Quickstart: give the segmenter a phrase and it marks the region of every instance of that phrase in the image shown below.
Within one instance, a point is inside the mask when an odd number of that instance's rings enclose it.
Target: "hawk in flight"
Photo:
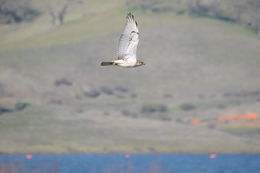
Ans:
[[[144,62],[137,60],[136,53],[137,48],[139,40],[139,33],[137,25],[137,23],[134,18],[133,14],[129,13],[128,14],[126,17],[126,23],[124,31],[121,35],[119,40],[118,53],[118,59],[113,61],[107,62],[103,62],[102,61],[101,66],[105,66],[114,65],[122,67],[135,67],[139,66],[144,65]]]

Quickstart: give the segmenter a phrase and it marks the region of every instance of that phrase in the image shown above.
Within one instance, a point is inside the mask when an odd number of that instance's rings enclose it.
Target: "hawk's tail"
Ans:
[[[102,61],[101,66],[103,66],[116,65],[116,63],[114,62],[103,62]]]

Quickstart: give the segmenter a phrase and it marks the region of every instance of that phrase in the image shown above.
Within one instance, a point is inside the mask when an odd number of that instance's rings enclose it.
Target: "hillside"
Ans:
[[[234,24],[206,18],[200,18],[174,15],[170,13],[146,13],[140,10],[133,11],[138,22],[141,35],[138,52],[138,56],[147,64],[143,67],[130,69],[103,67],[98,66],[101,61],[116,58],[116,48],[118,39],[124,24],[124,20],[127,10],[119,0],[101,1],[92,1],[74,9],[68,14],[66,24],[58,27],[51,27],[48,16],[44,16],[31,23],[0,26],[0,64],[0,153],[51,152],[55,153],[80,152],[88,153],[119,152],[188,152],[192,153],[211,152],[223,152],[228,153],[235,152],[260,153],[260,140],[259,136],[260,122],[259,118],[251,120],[246,119],[219,121],[219,116],[228,115],[244,115],[248,113],[260,114],[260,95],[259,68],[260,40],[249,31]],[[191,124],[198,119],[199,123]]]

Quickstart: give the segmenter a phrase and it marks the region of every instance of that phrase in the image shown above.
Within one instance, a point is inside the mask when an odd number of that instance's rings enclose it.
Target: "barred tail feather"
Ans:
[[[116,64],[113,62],[103,62],[102,61],[101,66],[105,66],[114,65]]]

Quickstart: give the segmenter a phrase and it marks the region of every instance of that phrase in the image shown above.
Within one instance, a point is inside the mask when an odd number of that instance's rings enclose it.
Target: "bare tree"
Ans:
[[[58,17],[60,25],[63,25],[64,23],[64,18],[68,10],[68,8],[69,4],[67,2],[61,9],[59,12]]]
[[[63,3],[59,3],[61,4],[57,6],[53,6],[53,3],[51,1],[47,0],[46,1],[47,13],[49,14],[51,18],[51,22],[53,26],[59,25],[63,25],[65,21],[65,17],[67,14],[69,10],[72,6],[74,4],[78,3],[82,3],[85,1],[83,0],[64,0]]]

